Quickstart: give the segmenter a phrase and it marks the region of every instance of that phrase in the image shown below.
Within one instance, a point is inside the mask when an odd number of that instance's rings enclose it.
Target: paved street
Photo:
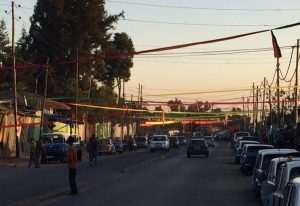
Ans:
[[[107,206],[124,205],[136,206],[145,205],[170,205],[174,206],[186,205],[220,205],[227,206],[240,205],[251,206],[259,205],[258,201],[254,198],[251,189],[251,178],[240,174],[239,166],[234,163],[232,150],[227,142],[219,142],[215,148],[211,149],[211,153],[210,158],[198,157],[187,159],[184,148],[178,150],[173,148],[170,153],[160,152],[150,153],[145,150],[134,152],[127,152],[123,155],[109,156],[99,156],[99,164],[95,167],[89,167],[86,162],[82,162],[79,168],[77,180],[78,180],[79,196],[68,196],[68,184],[67,169],[64,164],[57,164],[41,165],[44,167],[39,169],[18,168],[0,168],[0,183],[1,205],[103,205]]]

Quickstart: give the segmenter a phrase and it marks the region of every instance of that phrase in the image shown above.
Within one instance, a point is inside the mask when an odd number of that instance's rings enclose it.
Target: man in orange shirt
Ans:
[[[67,142],[69,145],[67,157],[67,162],[69,169],[69,181],[71,192],[70,194],[73,195],[77,195],[78,193],[76,182],[75,177],[76,179],[77,167],[77,152],[73,144],[74,140],[74,138],[70,136],[67,141]]]

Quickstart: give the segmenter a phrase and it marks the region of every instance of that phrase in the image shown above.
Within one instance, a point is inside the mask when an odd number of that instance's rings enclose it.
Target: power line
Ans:
[[[201,7],[197,7],[179,6],[168,5],[158,4],[150,4],[134,2],[120,1],[108,0],[105,2],[108,2],[120,4],[134,5],[151,7],[168,8],[175,9],[179,9],[198,10],[219,11],[242,11],[261,12],[266,12],[264,11],[272,12],[291,11],[299,11],[300,9],[293,9],[289,8],[281,9],[273,8],[275,9],[268,9],[262,8],[264,9],[258,9],[232,8],[219,8]]]
[[[281,25],[275,25],[269,24],[271,25],[265,24],[266,25],[252,24],[245,25],[241,24],[206,24],[194,23],[178,22],[174,22],[158,21],[146,20],[142,20],[123,18],[125,19],[119,19],[121,20],[130,22],[145,23],[159,24],[174,25],[194,26],[203,26],[220,27],[266,27],[283,26]]]

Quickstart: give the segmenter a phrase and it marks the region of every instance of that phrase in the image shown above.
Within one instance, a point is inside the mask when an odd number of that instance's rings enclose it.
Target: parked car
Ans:
[[[291,161],[300,161],[299,153],[294,156],[294,154],[290,153],[285,155],[287,156],[285,157],[281,157],[273,158],[271,161],[269,168],[269,172],[266,180],[262,182],[260,192],[261,202],[263,206],[268,206],[269,204],[269,198],[270,200],[270,205],[272,205],[271,199],[270,196],[276,189],[276,185],[278,185],[279,180],[279,176],[280,172],[279,172],[281,165],[285,164],[289,157],[290,162]],[[277,181],[276,183],[276,179],[277,177]],[[292,158],[291,156],[292,154]]]
[[[154,152],[156,150],[166,150],[164,151],[169,152],[169,140],[167,135],[156,135],[158,136],[153,136],[150,138],[150,142],[149,149],[150,147],[150,152]]]
[[[137,148],[141,148],[148,149],[148,138],[145,136],[137,136],[135,140],[137,145]]]
[[[295,178],[300,176],[300,161],[291,161],[293,162],[288,162],[285,164],[281,166],[281,171],[280,169],[278,184],[276,190],[271,196],[272,200],[269,202],[272,202],[272,206],[279,206],[282,204],[283,200],[284,190],[289,181]]]
[[[234,144],[231,146],[234,146],[236,141],[238,137],[245,136],[250,136],[250,133],[248,132],[242,131],[238,131],[240,132],[235,132],[233,138],[232,143]]]
[[[249,144],[260,144],[260,142],[247,140],[243,140],[239,142],[239,145],[237,149],[236,148],[235,157],[236,163],[239,163],[240,161],[240,157],[242,153],[244,145]]]
[[[129,151],[136,151],[137,149],[137,145],[135,139],[131,138],[132,139],[128,139],[126,140],[127,146]]]
[[[244,152],[241,156],[240,160],[241,166],[240,168],[242,173],[247,174],[252,174],[254,165],[256,161],[257,155],[259,150],[268,149],[272,149],[273,147],[272,145],[258,144],[246,144],[243,152]]]
[[[58,160],[62,162],[66,161],[66,158],[68,150],[68,146],[67,142],[66,142],[69,137],[70,136],[74,137],[74,142],[73,144],[77,150],[80,146],[79,139],[77,135],[70,135],[62,133],[44,133],[41,137],[41,138],[43,145],[42,158],[41,162],[47,162],[50,160]]]
[[[122,154],[124,152],[124,148],[123,141],[119,139],[115,139],[114,141],[113,139],[113,143],[115,147],[116,152],[119,152],[117,153]]]
[[[111,139],[100,139],[98,143],[98,153],[99,155],[104,154],[108,154],[113,155],[111,154],[116,154],[116,150],[114,145]]]
[[[297,151],[293,149],[267,149],[265,150],[260,150],[258,153],[258,154],[255,165],[253,170],[252,183],[255,197],[259,197],[260,193],[261,185],[264,180],[266,180],[267,176],[269,172],[269,167],[270,163],[273,158],[279,157],[285,154],[295,152]]]
[[[182,145],[186,145],[187,144],[187,140],[185,136],[177,136],[178,140],[179,140],[179,144]]]
[[[213,137],[211,136],[204,136],[203,139],[205,139],[207,143],[208,146],[215,147],[215,143]]]
[[[296,178],[291,180],[287,185],[285,189],[284,194],[282,206],[299,206],[300,204],[300,177],[298,177]]]
[[[179,141],[177,137],[176,136],[173,136],[169,137],[169,146],[172,147],[179,148]]]
[[[208,146],[205,140],[200,138],[195,138],[197,139],[191,139],[191,140],[187,148],[187,157],[189,158],[193,155],[206,155],[204,156],[209,157],[209,153]]]
[[[237,137],[234,147],[235,152],[238,147],[239,145],[240,140],[241,141],[246,141],[244,140],[253,141],[259,142],[259,137],[253,136],[239,136],[241,137]]]

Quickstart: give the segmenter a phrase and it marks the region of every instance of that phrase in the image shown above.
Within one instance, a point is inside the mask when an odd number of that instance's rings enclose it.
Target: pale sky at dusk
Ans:
[[[254,0],[250,1],[232,0],[214,0],[210,1],[198,0],[143,0],[121,1],[106,1],[106,9],[111,15],[124,11],[126,20],[120,20],[116,27],[116,32],[125,32],[132,38],[136,51],[154,48],[201,41],[213,39],[255,31],[274,28],[280,26],[300,22],[300,0],[294,0],[285,1],[279,0]],[[163,52],[170,54],[166,57],[152,56],[135,56],[131,79],[126,85],[126,93],[130,99],[131,94],[137,95],[138,83],[144,86],[143,94],[187,92],[210,90],[251,87],[253,82],[259,86],[265,77],[271,82],[276,66],[276,60],[273,55],[271,36],[270,32],[264,33],[228,41]],[[223,100],[242,97],[242,95],[249,96],[249,92],[232,92],[230,93],[220,93],[192,95],[176,95],[176,97],[184,101],[206,100],[210,101]],[[16,9],[16,16],[22,16],[21,20],[16,23],[18,34],[23,26],[28,29],[30,25],[29,18],[32,14],[36,0],[18,0],[14,2],[24,8]],[[300,36],[300,26],[274,32],[280,47],[295,45],[297,40]],[[257,49],[270,47],[269,51],[234,54],[212,55],[204,55],[198,52]],[[4,10],[9,10],[11,1],[5,0],[0,0],[0,7],[1,17],[5,19],[10,30],[11,17],[5,14]],[[282,49],[281,68],[284,75],[288,66],[291,49]],[[168,101],[173,97],[144,97],[151,100]],[[291,76],[295,66],[295,55],[291,67],[291,71],[287,76]],[[177,53],[176,57],[172,57],[171,53]],[[288,84],[281,81],[282,86]]]

